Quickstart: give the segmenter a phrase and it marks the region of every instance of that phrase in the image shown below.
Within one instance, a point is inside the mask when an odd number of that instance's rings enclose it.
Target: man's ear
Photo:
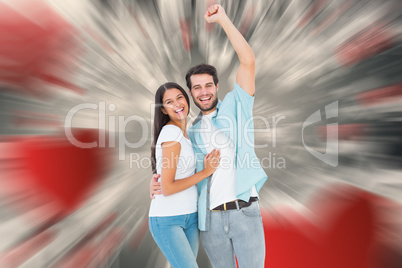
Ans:
[[[218,92],[219,87],[219,83],[217,83],[216,88]]]
[[[162,107],[160,108],[163,114],[167,115],[167,113],[164,107]]]

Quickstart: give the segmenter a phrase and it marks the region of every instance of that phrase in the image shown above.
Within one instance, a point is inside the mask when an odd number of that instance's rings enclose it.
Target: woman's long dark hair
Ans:
[[[181,91],[187,102],[188,106],[188,111],[190,111],[190,103],[188,95],[185,91],[179,84],[173,82],[169,82],[160,86],[157,91],[155,95],[155,100],[154,123],[154,127],[153,140],[151,148],[151,152],[152,170],[155,175],[157,173],[156,166],[156,157],[155,152],[157,140],[162,129],[169,121],[170,119],[168,115],[164,114],[161,110],[163,106],[163,98],[166,91],[170,89],[177,89]]]

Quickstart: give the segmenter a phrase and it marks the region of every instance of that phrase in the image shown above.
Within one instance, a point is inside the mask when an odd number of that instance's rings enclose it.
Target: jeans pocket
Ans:
[[[240,210],[242,214],[243,215],[247,217],[254,218],[260,218],[261,216],[261,215],[259,207],[258,202],[253,202],[250,206],[242,208]]]

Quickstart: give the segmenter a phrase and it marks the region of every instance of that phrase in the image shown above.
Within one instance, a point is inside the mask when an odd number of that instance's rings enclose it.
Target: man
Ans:
[[[186,75],[186,82],[194,102],[201,111],[199,115],[188,132],[197,160],[197,170],[203,170],[203,157],[215,148],[219,148],[221,152],[221,163],[213,175],[197,184],[199,197],[198,208],[199,227],[204,247],[213,267],[236,267],[235,254],[240,267],[250,267],[255,268],[264,267],[265,251],[265,244],[263,227],[258,202],[258,193],[267,177],[260,165],[254,151],[254,142],[252,112],[255,89],[255,57],[251,47],[229,19],[220,5],[214,5],[209,7],[204,16],[208,23],[218,23],[223,29],[227,35],[239,58],[240,64],[236,77],[236,82],[233,90],[227,94],[222,102],[218,100],[217,94],[219,88],[216,70],[213,66],[204,64],[197,65],[189,70]],[[160,189],[160,185],[153,181],[151,185],[151,196]],[[159,175],[154,176],[155,180]]]

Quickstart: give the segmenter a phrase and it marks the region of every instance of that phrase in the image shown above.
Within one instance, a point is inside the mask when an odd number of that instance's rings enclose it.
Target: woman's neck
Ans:
[[[183,132],[184,133],[188,132],[186,131],[187,125],[187,120],[185,119],[186,120],[176,121],[171,120],[166,124],[169,124],[174,125],[180,128]]]

